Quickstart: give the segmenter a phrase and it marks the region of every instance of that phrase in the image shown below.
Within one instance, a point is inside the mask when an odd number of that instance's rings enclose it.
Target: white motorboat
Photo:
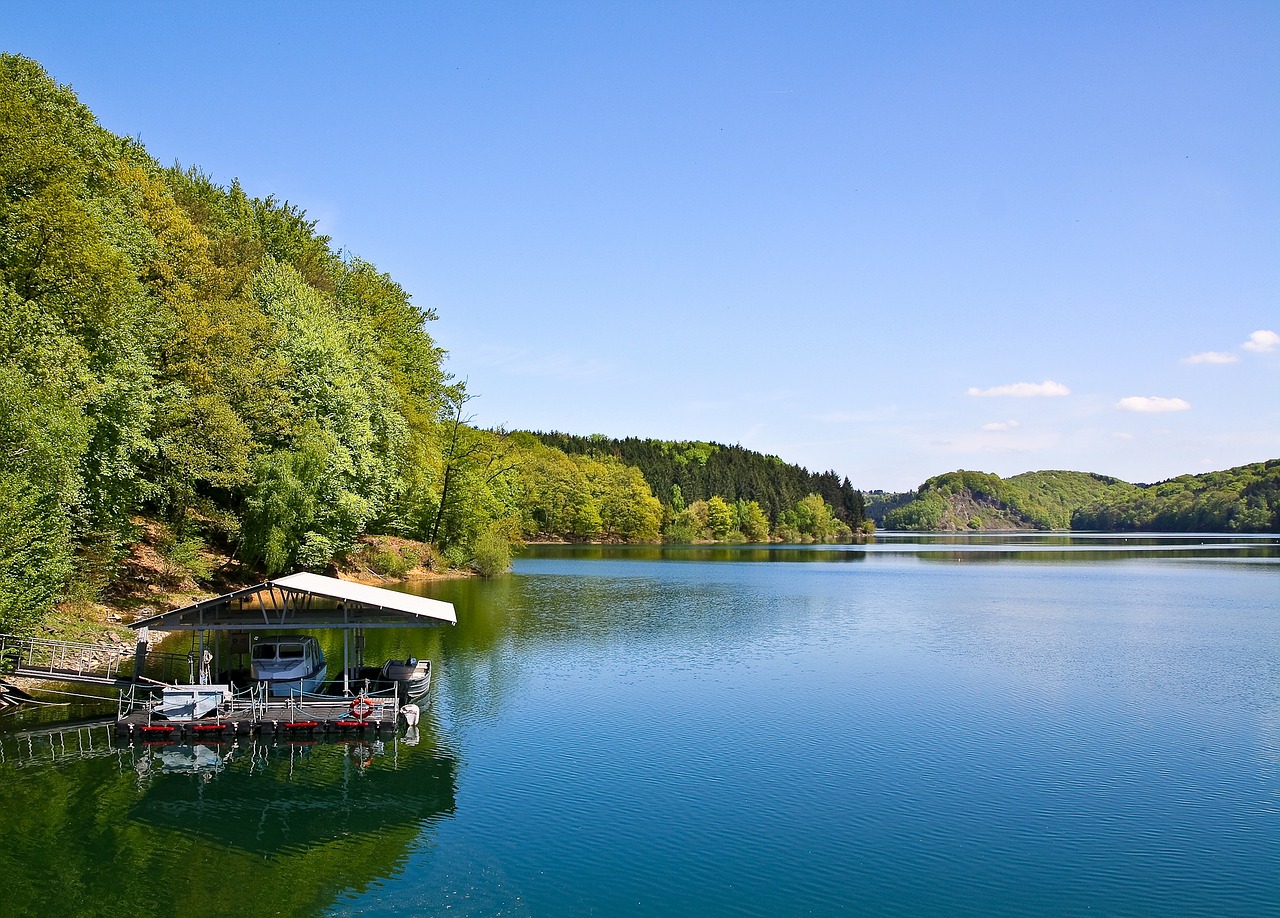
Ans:
[[[431,676],[431,661],[409,658],[404,660],[390,660],[383,664],[379,673],[381,682],[388,686],[394,685],[402,701],[416,701],[424,696],[430,688]]]
[[[295,635],[264,638],[253,644],[251,655],[251,677],[254,681],[267,684],[271,697],[278,697],[317,692],[325,680],[326,660],[316,637]]]
[[[369,666],[352,669],[349,674],[355,688],[366,692],[385,693],[394,690],[401,703],[416,702],[426,695],[430,688],[432,671],[431,660],[425,659],[408,658],[388,660],[379,667]]]

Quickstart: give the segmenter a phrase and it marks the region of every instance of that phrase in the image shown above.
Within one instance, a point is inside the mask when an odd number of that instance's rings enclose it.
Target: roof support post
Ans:
[[[344,626],[343,629],[343,691],[344,695],[350,695],[350,630],[348,616],[348,604],[344,602],[342,605]]]
[[[141,677],[145,675],[146,656],[148,651],[149,629],[145,627],[138,630],[135,648],[133,681],[136,683],[141,681]]]

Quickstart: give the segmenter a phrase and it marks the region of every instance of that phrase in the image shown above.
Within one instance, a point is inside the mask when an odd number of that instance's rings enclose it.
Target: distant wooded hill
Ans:
[[[729,501],[756,501],[774,521],[808,495],[817,494],[834,510],[835,517],[854,529],[864,520],[864,497],[850,482],[833,471],[814,473],[798,465],[736,445],[691,441],[679,442],[636,438],[614,439],[600,435],[580,436],[556,432],[535,432],[531,434],[545,444],[571,455],[613,458],[640,470],[655,495],[666,505],[704,500],[717,496]]]
[[[1005,479],[993,474],[960,470],[930,478],[914,493],[871,496],[867,513],[881,528],[926,531],[1053,529],[1133,531],[1280,532],[1280,460],[1271,460],[1216,472],[1182,476],[1150,485],[1135,485],[1102,475],[1067,471],[1031,472]]]

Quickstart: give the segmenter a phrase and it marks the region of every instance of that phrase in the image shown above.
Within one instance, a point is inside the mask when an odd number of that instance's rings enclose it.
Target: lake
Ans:
[[[1280,537],[1027,535],[881,536],[869,546],[673,547],[536,546],[504,578],[423,583],[415,589],[457,604],[456,629],[370,634],[370,654],[431,656],[438,675],[418,737],[346,744],[266,742],[200,747],[128,747],[93,725],[51,733],[53,719],[92,713],[63,707],[0,720],[0,914],[704,916],[851,915],[1280,915]]]

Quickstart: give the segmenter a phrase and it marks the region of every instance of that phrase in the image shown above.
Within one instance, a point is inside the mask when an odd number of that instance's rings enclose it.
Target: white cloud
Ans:
[[[967,395],[975,397],[998,397],[1002,396],[1023,398],[1028,397],[1058,397],[1070,395],[1070,390],[1067,386],[1050,380],[1039,383],[1020,382],[1013,384],[983,389],[972,387],[967,390]]]
[[[1228,364],[1238,362],[1239,356],[1231,353],[1210,351],[1192,355],[1182,361],[1187,364]]]
[[[992,422],[982,425],[982,430],[996,432],[1011,430],[1019,426],[1019,422],[1015,420],[1007,420],[1009,421]]]
[[[1268,352],[1280,348],[1280,334],[1270,330],[1257,330],[1250,335],[1250,339],[1242,344],[1243,349],[1255,352]]]
[[[1121,399],[1115,405],[1115,409],[1145,413],[1162,413],[1188,410],[1192,405],[1180,398],[1130,396]]]
[[[1112,434],[1113,438],[1118,440],[1131,441],[1137,439],[1134,434],[1126,432],[1116,432]]]

